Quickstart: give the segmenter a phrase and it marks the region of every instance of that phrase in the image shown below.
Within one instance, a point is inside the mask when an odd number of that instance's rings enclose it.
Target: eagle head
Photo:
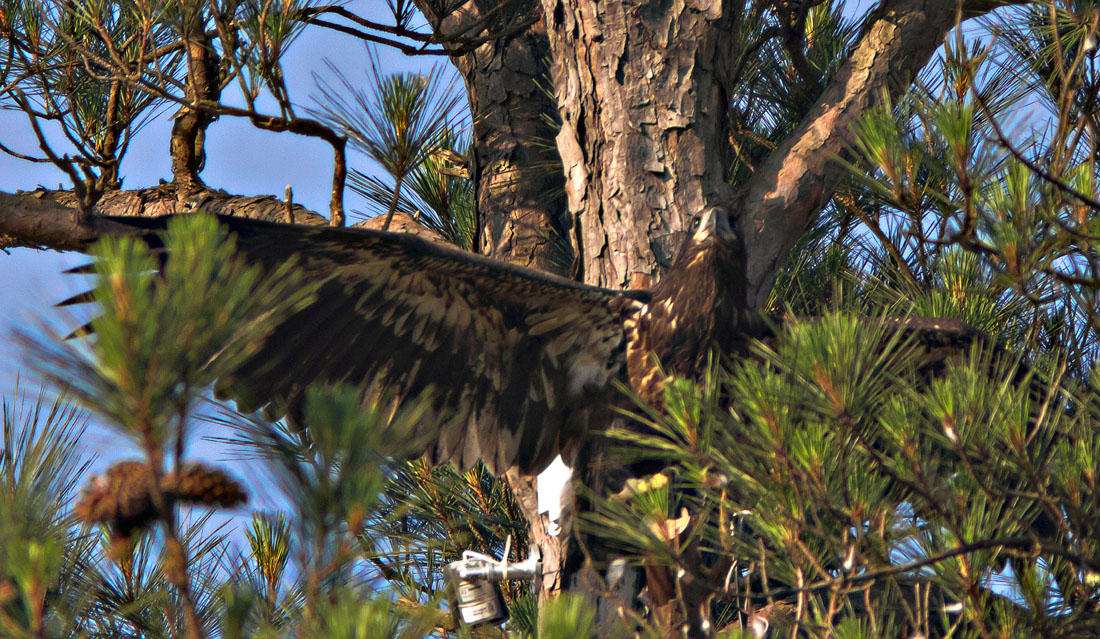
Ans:
[[[704,211],[698,219],[697,226],[690,240],[690,244],[700,244],[716,240],[720,242],[733,244],[737,243],[737,236],[729,223],[728,213],[723,209],[713,207]]]
[[[744,271],[744,253],[741,240],[730,225],[728,213],[724,209],[713,207],[700,213],[693,234],[685,241],[673,266],[653,291],[654,298],[670,298],[683,297],[693,300],[701,289],[705,289],[711,303],[720,298],[725,302],[743,303]]]

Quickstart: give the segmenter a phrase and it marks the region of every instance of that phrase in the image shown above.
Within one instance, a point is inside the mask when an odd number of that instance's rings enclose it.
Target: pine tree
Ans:
[[[908,82],[958,19],[986,13],[1000,2],[884,4],[854,18],[830,2],[729,4],[666,23],[672,9],[614,3],[599,16],[623,29],[596,30],[587,0],[532,5],[502,3],[464,24],[455,6],[418,5],[433,34],[414,30],[412,5],[391,3],[392,26],[362,20],[346,9],[303,3],[9,3],[0,4],[4,97],[37,127],[54,121],[75,147],[59,153],[42,135],[42,158],[68,173],[74,190],[0,197],[0,228],[18,243],[63,247],[84,239],[78,226],[35,227],[50,211],[77,210],[78,220],[141,200],[150,212],[202,200],[204,208],[303,221],[312,216],[288,201],[242,202],[204,187],[203,136],[215,117],[247,117],[258,127],[320,137],[334,148],[332,223],[342,224],[347,141],[372,153],[393,178],[393,186],[352,172],[352,184],[380,207],[384,227],[402,212],[459,245],[598,283],[624,286],[634,274],[659,277],[675,241],[702,204],[729,207],[745,236],[753,309],[792,317],[744,358],[717,354],[709,377],[669,384],[661,412],[639,402],[631,417],[649,429],[620,431],[624,454],[664,468],[601,497],[584,522],[620,556],[603,572],[609,593],[630,566],[643,566],[651,601],[660,588],[679,611],[624,607],[617,631],[669,634],[668,619],[691,619],[690,631],[703,636],[930,637],[1094,636],[1097,623],[1096,378],[1098,259],[1096,251],[1096,8],[1080,1],[1011,8],[965,24],[915,82]],[[114,467],[75,502],[74,412],[37,403],[40,419],[5,419],[1,536],[0,629],[14,636],[411,636],[470,632],[440,610],[441,564],[468,547],[499,554],[509,533],[519,549],[529,516],[494,478],[402,462],[402,425],[417,418],[416,407],[392,418],[361,409],[346,388],[313,389],[307,431],[236,416],[233,443],[270,462],[289,501],[287,512],[258,514],[247,534],[250,552],[230,560],[223,537],[181,524],[177,505],[232,506],[246,497],[230,473],[187,464],[188,419],[202,390],[252,348],[268,321],[308,301],[309,290],[293,287],[293,264],[268,282],[231,258],[232,246],[199,220],[167,237],[182,270],[155,278],[157,259],[137,243],[107,239],[98,250],[101,314],[89,349],[30,336],[41,373],[142,448],[144,458]],[[303,28],[338,28],[403,48],[449,54],[464,76],[473,113],[470,137],[436,119],[411,122],[430,96],[430,78],[378,76],[377,99],[355,89],[302,117],[278,66],[281,55]],[[175,103],[172,185],[138,194],[121,191],[118,162],[145,114],[158,103]],[[533,614],[534,600],[512,585],[513,634],[607,636],[610,623],[584,601],[564,596]],[[912,315],[963,320],[986,334],[945,363],[882,317]],[[611,235],[637,250],[601,257]],[[260,95],[274,97],[278,114],[258,112]],[[221,96],[236,81],[245,107]]]

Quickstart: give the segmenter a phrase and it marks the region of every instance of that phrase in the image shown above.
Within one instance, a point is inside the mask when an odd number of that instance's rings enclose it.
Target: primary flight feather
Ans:
[[[540,471],[559,453],[569,461],[590,433],[605,427],[624,398],[616,383],[624,384],[647,402],[658,404],[667,375],[698,376],[712,352],[730,353],[742,350],[748,339],[767,330],[746,311],[735,237],[722,212],[705,212],[672,267],[650,291],[617,291],[594,287],[450,248],[409,234],[282,224],[220,216],[245,260],[271,270],[293,258],[304,281],[318,285],[315,301],[277,326],[256,353],[215,385],[217,395],[234,399],[245,413],[262,408],[272,417],[298,417],[306,388],[317,382],[349,384],[361,389],[365,400],[407,401],[431,390],[431,414],[413,435],[426,443],[425,453],[435,462],[451,461],[464,469],[481,460],[496,474],[513,467],[526,474]],[[917,320],[906,328],[967,341],[974,332],[959,322]],[[155,246],[164,218],[111,218],[130,227]]]

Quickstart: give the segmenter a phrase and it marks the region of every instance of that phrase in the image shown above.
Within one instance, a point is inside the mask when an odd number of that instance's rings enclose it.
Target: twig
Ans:
[[[913,272],[897,246],[882,230],[877,221],[872,220],[862,208],[856,205],[850,193],[839,191],[835,198],[845,210],[854,215],[863,223],[882,244],[890,254],[906,279],[914,286],[919,289],[925,288]]]
[[[1014,147],[1004,134],[1000,126],[993,117],[983,98],[975,93],[975,98],[982,111],[987,117],[996,136],[998,144],[1006,150],[1018,161],[1042,179],[1094,209],[1100,211],[1100,201],[1084,194],[1030,160]]]
[[[391,47],[411,56],[428,55],[446,56],[450,53],[444,48],[429,49],[425,46],[416,46],[362,31],[353,27],[342,25],[319,18],[310,18],[304,21],[320,27],[329,29],[367,41]]]
[[[1013,537],[977,541],[903,564],[888,566],[856,575],[846,575],[821,581],[800,587],[791,587],[775,589],[761,593],[757,597],[782,598],[801,593],[821,591],[838,586],[846,586],[913,571],[953,558],[988,549],[1033,549],[1063,558],[1079,566],[1100,572],[1100,561],[1030,537]]]

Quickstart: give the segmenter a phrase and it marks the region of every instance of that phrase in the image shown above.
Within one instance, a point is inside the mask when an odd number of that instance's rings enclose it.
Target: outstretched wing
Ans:
[[[438,245],[411,235],[368,230],[285,225],[230,217],[219,218],[236,238],[238,250],[248,261],[270,268],[295,258],[306,281],[320,283],[315,302],[276,328],[256,355],[215,386],[219,396],[234,399],[244,412],[265,408],[270,415],[297,414],[307,386],[317,382],[342,383],[362,388],[366,401],[381,397],[400,402],[431,389],[433,414],[421,423],[429,457],[437,461],[452,461],[464,469],[481,459],[496,473],[514,466],[525,472],[539,471],[556,455],[571,448],[597,419],[605,418],[612,380],[623,377],[625,341],[623,320],[639,308],[645,293],[600,289]],[[155,231],[164,228],[164,219],[115,218],[118,222]]]

